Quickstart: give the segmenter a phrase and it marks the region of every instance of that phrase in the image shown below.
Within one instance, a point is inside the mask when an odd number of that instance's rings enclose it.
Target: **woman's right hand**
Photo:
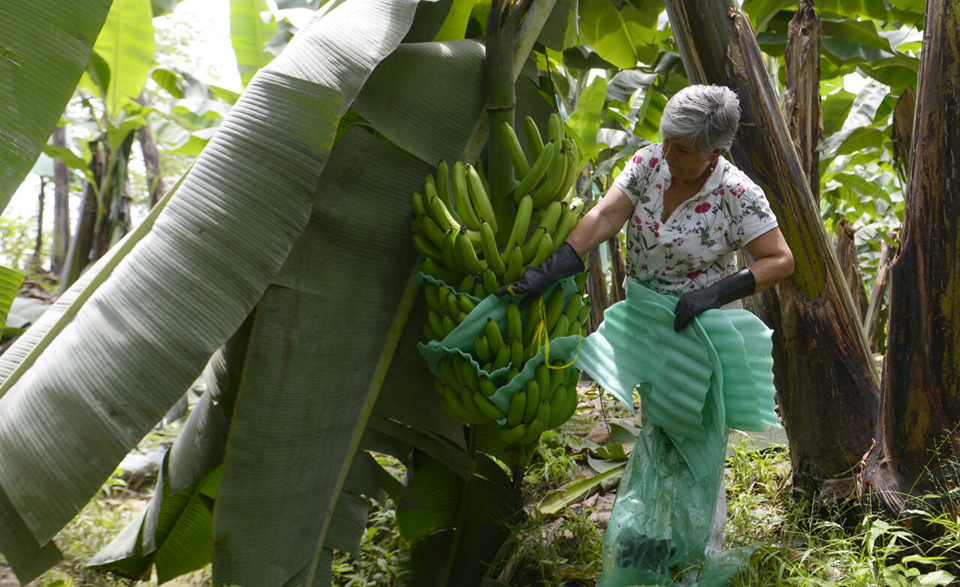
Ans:
[[[585,268],[582,260],[577,252],[568,242],[564,242],[553,254],[537,267],[528,267],[519,280],[498,289],[494,294],[498,296],[527,294],[518,304],[519,309],[523,309],[542,295],[542,293],[559,280],[582,272]]]

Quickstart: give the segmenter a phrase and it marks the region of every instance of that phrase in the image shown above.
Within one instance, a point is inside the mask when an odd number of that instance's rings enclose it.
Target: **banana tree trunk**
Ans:
[[[140,144],[146,170],[146,176],[148,188],[150,195],[150,203],[151,207],[155,205],[163,195],[165,190],[159,155],[151,125],[148,122],[138,129],[137,136]]]
[[[892,512],[898,512],[912,497],[954,486],[960,439],[956,436],[960,416],[960,337],[956,331],[960,318],[960,232],[956,212],[960,203],[960,171],[956,163],[960,154],[960,117],[956,105],[960,95],[960,38],[956,33],[960,24],[960,0],[928,0],[918,91],[908,195],[900,249],[893,266],[890,333],[882,385],[882,411],[875,443],[858,478],[860,488]]]
[[[871,444],[879,407],[879,384],[871,363],[871,356],[841,272],[819,217],[819,210],[794,147],[747,16],[730,0],[666,0],[665,4],[690,82],[728,85],[739,94],[743,111],[739,132],[732,149],[734,162],[764,189],[797,263],[793,277],[778,286],[778,300],[770,304],[774,325],[774,371],[779,407],[790,444],[795,483],[817,489],[824,480],[847,477]]]
[[[608,299],[609,304],[614,304],[625,299],[625,292],[623,284],[626,277],[626,271],[619,234],[607,240],[607,244],[611,268],[611,278],[610,293]]]
[[[837,253],[838,261],[846,282],[853,298],[858,317],[864,322],[869,302],[867,298],[858,264],[855,240],[855,230],[849,220],[842,218],[836,227],[837,239]],[[865,336],[869,342],[869,336]]]
[[[98,213],[98,186],[102,184],[102,158],[100,150],[97,145],[93,145],[91,162],[89,167],[94,177],[94,182],[87,181],[84,186],[79,216],[60,276],[60,293],[65,292],[79,277],[82,271],[89,262],[89,256],[93,246]]]
[[[69,196],[70,192],[69,171],[67,165],[56,158],[54,165],[54,181],[55,189],[54,222],[51,255],[51,273],[59,276],[65,260],[70,239]],[[54,130],[52,137],[53,146],[66,147],[65,130],[62,126]]]
[[[819,16],[815,10],[813,0],[801,0],[799,8],[789,25],[785,59],[786,73],[785,112],[789,129],[802,167],[807,178],[812,195],[819,201],[819,149],[822,138],[822,114],[820,108],[820,90],[821,25]]]

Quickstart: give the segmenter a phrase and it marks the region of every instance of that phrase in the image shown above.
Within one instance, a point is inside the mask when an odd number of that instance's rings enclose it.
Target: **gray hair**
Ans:
[[[668,101],[664,109],[660,124],[660,132],[664,139],[676,138],[692,142],[704,154],[718,148],[725,150],[731,146],[738,127],[741,111],[737,95],[730,89],[724,86],[706,85],[692,85],[681,90]]]

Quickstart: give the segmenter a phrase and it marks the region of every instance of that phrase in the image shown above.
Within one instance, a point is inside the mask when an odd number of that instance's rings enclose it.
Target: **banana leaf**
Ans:
[[[0,484],[39,545],[47,542],[92,496],[122,457],[184,392],[212,353],[240,325],[279,268],[308,219],[313,194],[339,118],[377,62],[392,49],[388,39],[400,40],[416,4],[395,2],[385,6],[374,2],[335,10],[295,40],[281,58],[255,78],[147,237],[119,262],[107,284],[98,288],[53,341],[47,341],[31,370],[11,382],[0,403],[3,474]],[[316,45],[332,38],[343,44],[347,54],[317,52]],[[372,35],[385,41],[370,47],[362,41]],[[193,302],[185,306],[177,301],[186,292]],[[123,398],[137,389],[136,404]],[[84,468],[67,465],[75,462],[88,463]],[[57,430],[56,439],[42,431]],[[178,344],[158,346],[164,339]]]
[[[111,4],[111,0],[95,0],[84,4],[83,10],[64,10],[60,0],[6,0],[0,6],[0,121],[0,212],[4,208],[36,161],[74,91],[80,77],[87,65],[92,47],[106,18]]]
[[[150,6],[141,0],[114,0],[107,18],[93,48],[96,58],[96,63],[108,69],[95,76],[85,75],[82,84],[94,88],[103,100],[110,119],[116,119],[121,108],[140,95],[148,78],[153,61],[154,45],[153,11]],[[113,146],[119,145],[119,141],[114,141]]]
[[[268,64],[275,56],[266,49],[265,44],[277,34],[278,28],[270,15],[269,22],[265,23],[261,15],[265,12],[269,13],[269,9],[265,0],[230,0],[230,19],[231,39],[242,83],[245,88],[256,72]]]
[[[414,469],[409,489],[425,507],[414,509],[398,507],[397,521],[402,537],[413,546],[402,556],[397,582],[398,587],[411,587],[427,585],[467,587],[479,584],[508,536],[511,526],[518,522],[521,510],[509,478],[500,466],[488,457],[478,454],[476,474],[465,481],[433,459],[427,459]]]
[[[25,276],[20,272],[15,270],[0,266],[0,324],[6,324],[11,308]]]

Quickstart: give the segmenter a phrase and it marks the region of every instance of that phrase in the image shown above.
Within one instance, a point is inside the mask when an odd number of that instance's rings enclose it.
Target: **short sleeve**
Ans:
[[[648,190],[652,179],[656,177],[662,163],[662,151],[659,144],[653,144],[642,148],[635,153],[629,162],[615,180],[613,185],[623,191],[628,197],[633,205],[636,206],[642,194]]]
[[[735,197],[736,201],[732,206],[734,213],[733,223],[735,227],[733,243],[737,248],[741,248],[756,238],[777,227],[778,222],[762,189],[751,181],[747,180],[730,185],[729,193]]]

